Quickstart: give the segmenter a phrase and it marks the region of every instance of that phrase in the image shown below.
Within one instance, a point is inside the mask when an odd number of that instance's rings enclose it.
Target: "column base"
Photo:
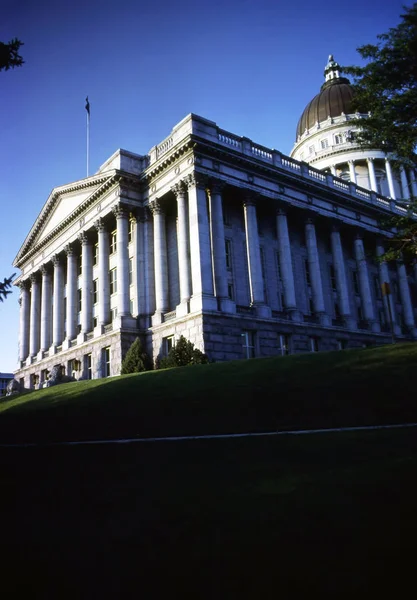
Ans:
[[[136,318],[135,318],[130,315],[119,315],[118,318],[120,328],[127,329],[136,329],[137,327],[137,323]]]
[[[86,333],[84,332],[80,332],[77,336],[77,345],[81,344],[86,341]]]
[[[229,298],[218,298],[219,311],[230,314],[236,314],[236,303],[232,300]]]
[[[27,360],[25,362],[26,366],[30,366],[32,364],[33,360],[33,356],[29,355],[26,359]]]
[[[176,307],[176,316],[177,318],[186,316],[190,311],[190,305],[189,300],[182,300]]]
[[[193,295],[190,300],[190,312],[195,312],[203,310],[212,311],[217,311],[218,307],[217,298],[211,295],[210,296],[206,295],[198,294],[200,295]]]
[[[303,318],[301,312],[297,309],[287,308],[289,309],[285,309],[285,312],[289,314],[290,320],[294,321],[295,322],[302,322],[303,320]]]
[[[152,327],[160,325],[164,322],[164,312],[162,311],[157,311],[153,314],[155,315],[152,315],[151,320]]]
[[[46,356],[47,350],[40,350],[37,355],[37,361],[40,361]]]
[[[51,347],[49,349],[49,356],[53,356],[53,355],[57,354],[57,346],[53,345],[51,345]]]
[[[272,316],[272,311],[270,307],[264,304],[256,304],[252,305],[255,310],[255,314],[257,317],[264,318],[271,318]]]
[[[372,332],[375,333],[379,333],[381,332],[381,328],[379,323],[375,321],[370,321],[370,327]]]
[[[331,323],[331,318],[328,314],[324,313],[319,313],[317,314],[319,321],[320,325],[325,326],[331,326],[332,322]]]
[[[62,350],[69,350],[67,349],[71,348],[71,339],[67,338],[63,341],[62,346]]]
[[[401,327],[398,325],[394,324],[393,326],[393,330],[394,334],[395,335],[397,336],[402,334]]]
[[[357,328],[357,322],[353,317],[349,316],[343,316],[344,325],[347,329],[352,330],[356,330]]]

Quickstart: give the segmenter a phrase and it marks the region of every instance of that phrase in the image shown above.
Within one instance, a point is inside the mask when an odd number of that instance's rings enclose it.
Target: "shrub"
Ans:
[[[148,355],[143,350],[141,342],[139,338],[136,338],[132,344],[127,352],[125,357],[122,362],[121,374],[125,374],[134,373],[145,371],[150,369],[150,361]]]
[[[170,349],[168,356],[164,357],[159,360],[158,368],[166,368],[208,363],[208,357],[198,349],[194,347],[194,344],[182,336],[181,336],[174,346]]]

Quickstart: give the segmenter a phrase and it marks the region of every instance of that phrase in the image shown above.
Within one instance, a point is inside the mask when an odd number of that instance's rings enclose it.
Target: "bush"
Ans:
[[[194,344],[182,336],[171,349],[168,356],[164,357],[159,360],[158,368],[167,368],[200,364],[206,364],[209,362],[207,356],[198,349],[194,347]]]
[[[141,342],[139,338],[136,338],[132,344],[127,352],[125,357],[122,362],[121,374],[125,374],[141,372],[151,369],[151,364],[148,355],[143,350]]]

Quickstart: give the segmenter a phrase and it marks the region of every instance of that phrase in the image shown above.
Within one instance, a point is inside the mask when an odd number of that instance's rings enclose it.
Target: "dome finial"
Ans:
[[[331,80],[340,78],[340,66],[334,59],[333,55],[331,53],[328,58],[328,62],[326,66],[324,71],[325,79],[326,82]]]

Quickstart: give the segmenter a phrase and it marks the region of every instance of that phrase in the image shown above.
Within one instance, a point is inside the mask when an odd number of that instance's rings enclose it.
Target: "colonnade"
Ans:
[[[53,353],[85,340],[93,330],[93,238],[90,230],[79,233],[77,244],[71,243],[27,279],[21,282],[20,341],[20,361],[46,352]],[[228,276],[226,260],[222,191],[222,182],[210,182],[194,173],[172,187],[177,203],[177,234],[179,301],[175,311],[177,317],[199,310],[220,311],[224,313],[236,313],[236,304],[228,295]],[[164,202],[155,198],[148,203],[153,219],[153,279],[146,276],[144,264],[149,258],[148,230],[143,228],[140,240],[136,227],[134,256],[137,314],[147,314],[155,307],[152,322],[154,326],[162,323],[170,305],[167,241]],[[245,230],[250,296],[250,301],[256,316],[266,318],[272,315],[264,297],[264,286],[257,218],[257,198],[248,190],[242,201]],[[121,203],[112,208],[116,219],[117,241],[117,312],[121,319],[131,319],[129,268],[129,211]],[[276,211],[276,223],[279,265],[283,289],[283,307],[293,320],[301,321],[301,313],[297,304],[292,252],[286,212],[281,208]],[[96,313],[98,336],[110,321],[110,233],[103,218],[98,218],[94,225],[98,242],[97,281],[98,305]],[[331,319],[326,311],[315,223],[310,217],[305,222],[305,237],[314,312],[322,325],[331,326]],[[352,312],[340,230],[335,222],[330,233],[331,247],[340,315],[349,329],[356,327],[356,316]],[[364,318],[372,331],[378,332],[380,328],[372,299],[370,278],[362,239],[359,234],[354,241],[354,255],[357,265],[360,298]],[[416,328],[405,266],[399,262],[397,273],[405,324],[411,331]],[[396,320],[392,299],[384,299],[385,318]],[[381,283],[390,282],[388,266],[382,261],[378,268]],[[81,247],[81,283],[79,291],[78,271],[78,247]],[[383,245],[378,241],[375,253],[383,254]],[[150,302],[150,287],[154,287],[154,302]],[[78,326],[78,311],[82,316]],[[144,273],[139,280],[138,272]]]

